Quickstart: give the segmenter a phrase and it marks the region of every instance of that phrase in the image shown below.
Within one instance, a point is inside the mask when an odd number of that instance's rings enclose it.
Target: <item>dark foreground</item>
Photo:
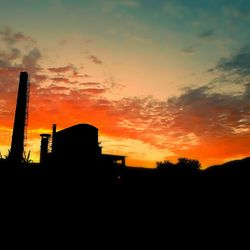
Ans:
[[[119,240],[118,246],[123,246],[128,242],[138,238],[138,234],[143,232],[143,241],[145,242],[152,237],[152,233],[157,233],[157,239],[154,243],[159,242],[159,236],[166,244],[177,237],[176,246],[182,243],[192,242],[197,243],[197,238],[205,237],[204,244],[208,244],[212,240],[221,239],[221,233],[225,231],[236,232],[244,228],[243,224],[249,219],[249,192],[250,188],[249,158],[238,162],[230,163],[224,166],[214,167],[204,171],[191,172],[187,171],[153,170],[130,168],[115,170],[111,168],[94,170],[90,168],[76,171],[68,171],[75,166],[66,166],[60,170],[51,168],[43,168],[39,165],[33,164],[17,168],[8,164],[1,162],[0,191],[2,218],[6,219],[11,231],[19,225],[17,234],[24,233],[29,240],[31,238],[24,229],[28,220],[32,222],[29,226],[29,230],[38,229],[41,233],[33,232],[39,239],[36,244],[41,244],[49,231],[55,241],[62,243],[70,235],[78,238],[78,244],[88,240],[88,235],[94,236],[94,241],[90,240],[90,244],[100,243],[100,235],[107,235],[103,239]],[[76,241],[71,239],[70,246]],[[227,236],[226,242],[231,238]],[[215,238],[211,234],[219,236]]]
[[[0,171],[1,191],[4,195],[12,191],[16,193],[40,195],[55,195],[56,197],[69,195],[70,197],[77,196],[80,200],[83,195],[91,196],[93,192],[97,194],[103,192],[107,194],[114,193],[121,195],[128,194],[132,197],[138,193],[140,198],[144,195],[155,197],[159,196],[165,199],[179,197],[184,199],[188,197],[198,199],[206,196],[209,198],[237,197],[249,195],[250,185],[250,157],[242,160],[230,162],[220,166],[214,166],[204,170],[195,171],[187,169],[155,169],[123,168],[108,166],[96,168],[98,167],[75,166],[78,164],[62,166],[43,166],[39,164],[32,164],[17,166],[1,159],[0,164]]]

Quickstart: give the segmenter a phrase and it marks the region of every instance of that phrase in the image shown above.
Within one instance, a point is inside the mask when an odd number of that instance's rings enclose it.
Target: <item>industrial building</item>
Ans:
[[[68,128],[56,132],[56,126],[54,123],[52,131],[52,138],[50,134],[41,134],[41,147],[40,162],[45,163],[52,160],[54,164],[65,165],[90,166],[118,166],[125,167],[125,156],[107,154],[103,154],[98,138],[98,129],[92,125],[86,124],[78,124]],[[52,141],[49,143],[50,137]],[[49,145],[52,145],[50,150]]]
[[[102,148],[100,145],[98,137],[98,129],[92,125],[86,124],[78,124],[59,131],[56,130],[56,126],[54,123],[52,130],[52,134],[41,134],[41,139],[40,160],[41,166],[67,166],[67,171],[79,169],[78,167],[85,166],[89,168],[108,166],[109,167],[125,167],[125,156],[104,154],[102,152]],[[24,161],[24,149],[27,130],[28,114],[29,92],[30,86],[28,72],[21,72],[20,74],[18,91],[16,108],[12,139],[11,148],[9,157],[11,161],[17,163],[18,166]]]

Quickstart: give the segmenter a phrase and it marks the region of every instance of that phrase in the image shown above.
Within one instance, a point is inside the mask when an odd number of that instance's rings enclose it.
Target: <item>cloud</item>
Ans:
[[[222,58],[217,64],[215,69],[220,70],[218,71],[236,74],[243,77],[250,76],[250,44],[248,44],[238,50],[235,54],[228,58]]]
[[[10,67],[10,63],[8,61],[0,59],[0,67]]]
[[[40,83],[46,81],[48,78],[48,76],[44,74],[35,74],[33,75],[32,76],[32,81],[39,85]]]
[[[38,61],[41,59],[42,55],[39,49],[38,48],[34,48],[27,53],[29,54],[24,55],[22,59],[22,68],[23,66],[26,70],[31,71],[37,70],[39,68]]]
[[[94,64],[102,65],[100,64],[103,64],[103,62],[95,56],[93,55],[91,55],[86,58],[90,59]]]
[[[79,84],[81,86],[98,86],[101,84],[98,82],[84,82]]]
[[[94,95],[92,96],[103,94],[109,90],[106,88],[87,88],[86,89],[82,89],[79,91],[81,94]]]
[[[26,35],[21,32],[15,32],[9,27],[4,27],[0,32],[0,36],[2,40],[5,43],[3,47],[0,51],[0,67],[5,68],[7,72],[11,72],[6,68],[16,68],[20,70],[23,69],[27,69],[32,70],[33,74],[39,68],[38,61],[41,59],[42,55],[39,49],[33,47],[35,41],[31,37]],[[19,42],[24,42],[24,44],[20,45]]]
[[[84,74],[82,77],[88,78],[91,77],[89,74]]]
[[[185,52],[183,53],[189,55],[195,53],[196,50],[199,46],[199,44],[194,44],[190,46],[183,49],[182,52]]]
[[[60,67],[56,67],[48,68],[49,71],[53,73],[65,73],[69,71],[72,71],[76,68],[71,64],[66,66]]]
[[[206,39],[210,38],[214,36],[214,31],[213,30],[210,30],[203,32],[199,34],[199,38],[202,39]]]
[[[208,41],[210,41],[214,36],[214,31],[212,30],[208,30],[203,32],[199,34],[198,33],[198,38],[196,42],[193,44],[183,49],[182,52],[184,52],[184,54],[189,54],[187,55],[194,54],[196,50],[200,48],[202,45]]]
[[[49,86],[48,85],[48,89],[52,92],[50,93],[62,93],[69,94],[70,90],[68,87],[60,86],[58,86],[53,84]]]
[[[11,48],[9,49],[7,50],[9,51],[1,50],[0,53],[0,67],[5,67],[3,68],[10,67],[11,67],[13,61],[17,59],[21,58],[21,51],[17,48]]]
[[[174,113],[173,127],[183,129],[184,131],[195,132],[195,134],[203,137],[210,136],[226,136],[224,135],[232,133],[234,127],[237,127],[238,121],[242,119],[242,110],[246,111],[245,107],[247,103],[250,104],[250,102],[243,96],[240,97],[215,93],[211,94],[209,92],[209,87],[204,86],[199,88],[193,89],[189,89],[182,95],[176,98],[172,98],[168,100],[168,105],[172,113]]]
[[[10,48],[10,51],[9,49],[8,53],[5,51],[0,51],[0,58],[5,60],[8,61],[12,61],[17,59],[21,57],[21,51],[17,48]]]
[[[1,36],[3,41],[7,44],[11,46],[15,44],[23,41],[31,43],[35,43],[35,42],[31,37],[24,34],[20,32],[15,32],[9,27],[7,26],[0,30],[0,36]]]
[[[54,82],[60,83],[58,82],[64,83],[68,83],[71,81],[67,78],[65,77],[53,77],[49,79],[52,80]]]

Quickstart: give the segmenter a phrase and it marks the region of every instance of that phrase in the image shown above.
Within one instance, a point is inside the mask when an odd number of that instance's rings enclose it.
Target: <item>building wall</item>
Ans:
[[[98,129],[93,126],[86,124],[80,124],[60,131],[55,134],[54,143],[53,153],[56,160],[63,162],[75,162],[79,163],[84,164],[84,163],[89,164],[93,163],[98,160],[100,155],[100,151],[98,141]]]

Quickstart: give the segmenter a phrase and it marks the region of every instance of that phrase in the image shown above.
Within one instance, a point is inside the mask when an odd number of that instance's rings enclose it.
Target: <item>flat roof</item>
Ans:
[[[110,158],[117,159],[122,159],[126,157],[126,156],[117,155],[107,154],[102,154],[102,157]]]

